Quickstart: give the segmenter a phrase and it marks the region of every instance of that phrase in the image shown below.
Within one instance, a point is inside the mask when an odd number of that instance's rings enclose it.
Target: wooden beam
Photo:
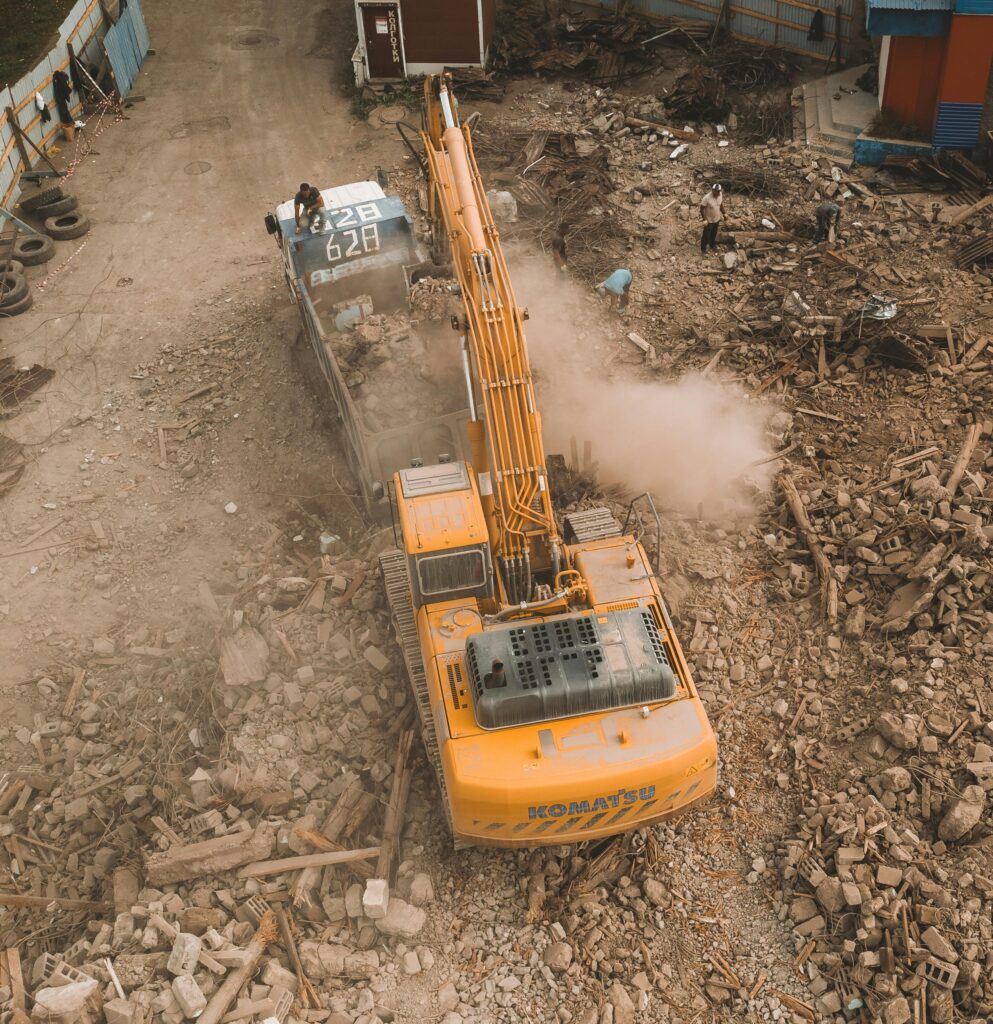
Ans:
[[[829,561],[814,530],[793,479],[788,472],[783,472],[779,478],[779,482],[795,521],[812,556],[821,582],[821,606],[830,623],[836,621],[838,614],[838,584]]]
[[[33,896],[5,893],[0,893],[0,906],[36,908],[43,908],[53,907],[57,909],[69,911],[82,911],[100,913],[114,913],[114,906],[110,903],[73,899],[58,897]]]
[[[273,860],[253,862],[247,865],[238,872],[238,878],[252,878],[295,871],[310,867],[322,867],[330,865],[347,864],[353,861],[376,858],[380,853],[380,846],[355,850],[330,852],[298,856]]]

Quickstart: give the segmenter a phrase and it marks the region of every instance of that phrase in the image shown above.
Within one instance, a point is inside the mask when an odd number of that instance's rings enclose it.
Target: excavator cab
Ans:
[[[406,543],[412,600],[415,608],[431,602],[464,599],[486,602],[493,598],[494,584],[490,545],[475,477],[467,463],[459,461],[399,470],[395,478],[399,526]]]

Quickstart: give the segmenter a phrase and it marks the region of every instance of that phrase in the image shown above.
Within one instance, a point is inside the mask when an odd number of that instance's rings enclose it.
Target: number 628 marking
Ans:
[[[368,224],[356,229],[350,229],[336,233],[330,236],[327,243],[327,259],[329,263],[334,263],[344,258],[348,258],[366,253],[379,251],[380,243],[377,224]]]

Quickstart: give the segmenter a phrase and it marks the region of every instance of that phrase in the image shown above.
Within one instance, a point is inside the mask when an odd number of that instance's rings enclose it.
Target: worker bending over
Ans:
[[[841,209],[838,204],[827,199],[816,208],[816,230],[814,240],[815,245],[826,240],[834,242],[834,233],[840,221]]]
[[[299,190],[294,199],[294,211],[295,219],[298,229],[302,229],[310,223],[316,214],[319,219],[319,231],[323,232],[329,224],[328,214],[320,190],[307,183],[302,183]]]
[[[619,268],[597,286],[596,291],[601,298],[608,297],[610,309],[617,308],[617,312],[622,315],[626,312],[633,275],[629,269]]]

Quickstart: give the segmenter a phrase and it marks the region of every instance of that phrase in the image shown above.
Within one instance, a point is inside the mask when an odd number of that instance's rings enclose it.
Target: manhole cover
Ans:
[[[195,161],[186,165],[184,169],[185,173],[192,176],[204,174],[212,168],[212,164],[206,161]]]
[[[242,49],[272,46],[278,42],[278,37],[266,30],[253,28],[240,31],[234,37],[233,44],[235,48]]]
[[[398,123],[406,117],[407,113],[406,109],[402,106],[398,105],[390,105],[379,108],[379,112],[380,120],[385,124],[393,125]]]

